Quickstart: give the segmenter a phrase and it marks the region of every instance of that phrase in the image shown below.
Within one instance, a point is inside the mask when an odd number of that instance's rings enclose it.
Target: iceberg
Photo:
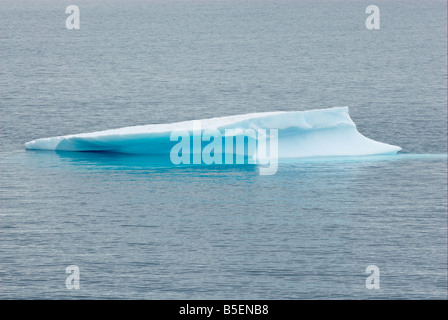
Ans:
[[[399,153],[401,147],[372,140],[359,133],[354,122],[350,117],[348,107],[335,107],[331,108],[289,112],[285,111],[254,113],[240,115],[212,118],[200,120],[202,130],[212,129],[220,131],[225,137],[225,131],[231,128],[234,135],[243,134],[249,130],[257,131],[261,129],[268,130],[276,129],[278,142],[278,158],[328,157],[343,156],[387,155]],[[138,154],[159,155],[170,154],[173,147],[177,142],[170,139],[172,133],[181,131],[193,133],[194,124],[196,120],[165,124],[153,124],[92,132],[37,139],[26,143],[24,147],[28,150],[44,150],[90,152],[113,152],[125,154]]]

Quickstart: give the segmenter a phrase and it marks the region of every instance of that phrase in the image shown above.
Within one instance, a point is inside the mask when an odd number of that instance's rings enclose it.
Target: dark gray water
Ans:
[[[0,298],[5,299],[68,299],[72,298],[167,299],[446,299],[447,295],[446,22],[446,1],[416,1],[376,2],[381,11],[381,30],[365,29],[366,9],[370,1],[195,1],[66,2],[42,1],[0,1],[1,184],[0,255]],[[151,123],[161,123],[264,111],[315,109],[347,105],[359,131],[371,139],[401,146],[404,152],[398,156],[294,161],[281,163],[275,176],[260,176],[254,166],[204,166],[174,167],[155,159],[82,153],[25,152],[23,143],[37,138]],[[80,30],[65,29],[65,8],[72,3],[80,7]],[[80,290],[67,290],[65,267],[76,264],[80,271]],[[366,289],[366,266],[379,266],[381,289]]]

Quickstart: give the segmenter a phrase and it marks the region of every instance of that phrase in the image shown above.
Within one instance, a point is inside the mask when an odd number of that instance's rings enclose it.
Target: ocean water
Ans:
[[[210,1],[77,1],[73,3],[53,0],[23,1],[0,1],[0,76],[1,114],[0,165],[1,170],[0,245],[0,299],[447,299],[447,62],[446,31],[447,10],[445,1],[376,1],[381,13],[380,30],[365,29],[367,1]],[[281,161],[276,175],[260,176],[256,165],[199,166],[173,166],[165,159],[96,153],[25,151],[23,143],[38,138],[154,123],[163,123],[255,112],[304,110],[347,105],[360,133],[375,140],[403,147],[403,152],[395,156],[308,159]],[[67,30],[65,8],[72,3],[80,7],[80,30]],[[380,289],[366,289],[366,267],[375,264],[380,269]],[[69,290],[66,286],[66,266],[78,265],[80,289]]]

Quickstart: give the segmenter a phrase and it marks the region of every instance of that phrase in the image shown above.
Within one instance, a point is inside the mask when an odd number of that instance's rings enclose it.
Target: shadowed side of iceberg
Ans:
[[[400,151],[400,147],[372,140],[359,133],[348,112],[348,107],[336,107],[332,108],[305,111],[256,113],[241,115],[200,120],[202,130],[211,129],[218,130],[224,137],[226,130],[232,130],[234,136],[245,135],[249,131],[266,130],[269,139],[269,130],[278,129],[278,158],[291,158],[337,156],[356,156],[394,154]],[[35,150],[115,152],[129,154],[150,154],[158,155],[169,154],[177,141],[170,141],[172,131],[182,131],[193,135],[194,121],[186,121],[169,124],[157,124],[131,127],[33,140],[25,144],[26,149]],[[209,142],[202,141],[202,148]],[[249,158],[253,154],[246,154]]]

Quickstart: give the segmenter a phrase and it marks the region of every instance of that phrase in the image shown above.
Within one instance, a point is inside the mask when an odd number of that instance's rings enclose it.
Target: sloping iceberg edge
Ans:
[[[400,151],[400,147],[372,140],[359,133],[355,124],[350,117],[348,107],[336,107],[332,108],[289,112],[282,111],[276,112],[253,113],[241,115],[213,118],[200,120],[202,130],[209,129],[216,129],[223,133],[227,129],[233,129],[233,132],[243,132],[249,129],[255,130],[264,129],[268,132],[272,129],[278,129],[278,158],[292,158],[334,156],[355,156],[395,154]],[[176,131],[188,131],[191,135],[193,131],[193,120],[175,123],[165,124],[153,124],[100,131],[38,139],[25,143],[25,149],[33,150],[78,151],[113,152],[131,154],[169,154],[172,148],[178,142],[170,140],[171,132]]]

